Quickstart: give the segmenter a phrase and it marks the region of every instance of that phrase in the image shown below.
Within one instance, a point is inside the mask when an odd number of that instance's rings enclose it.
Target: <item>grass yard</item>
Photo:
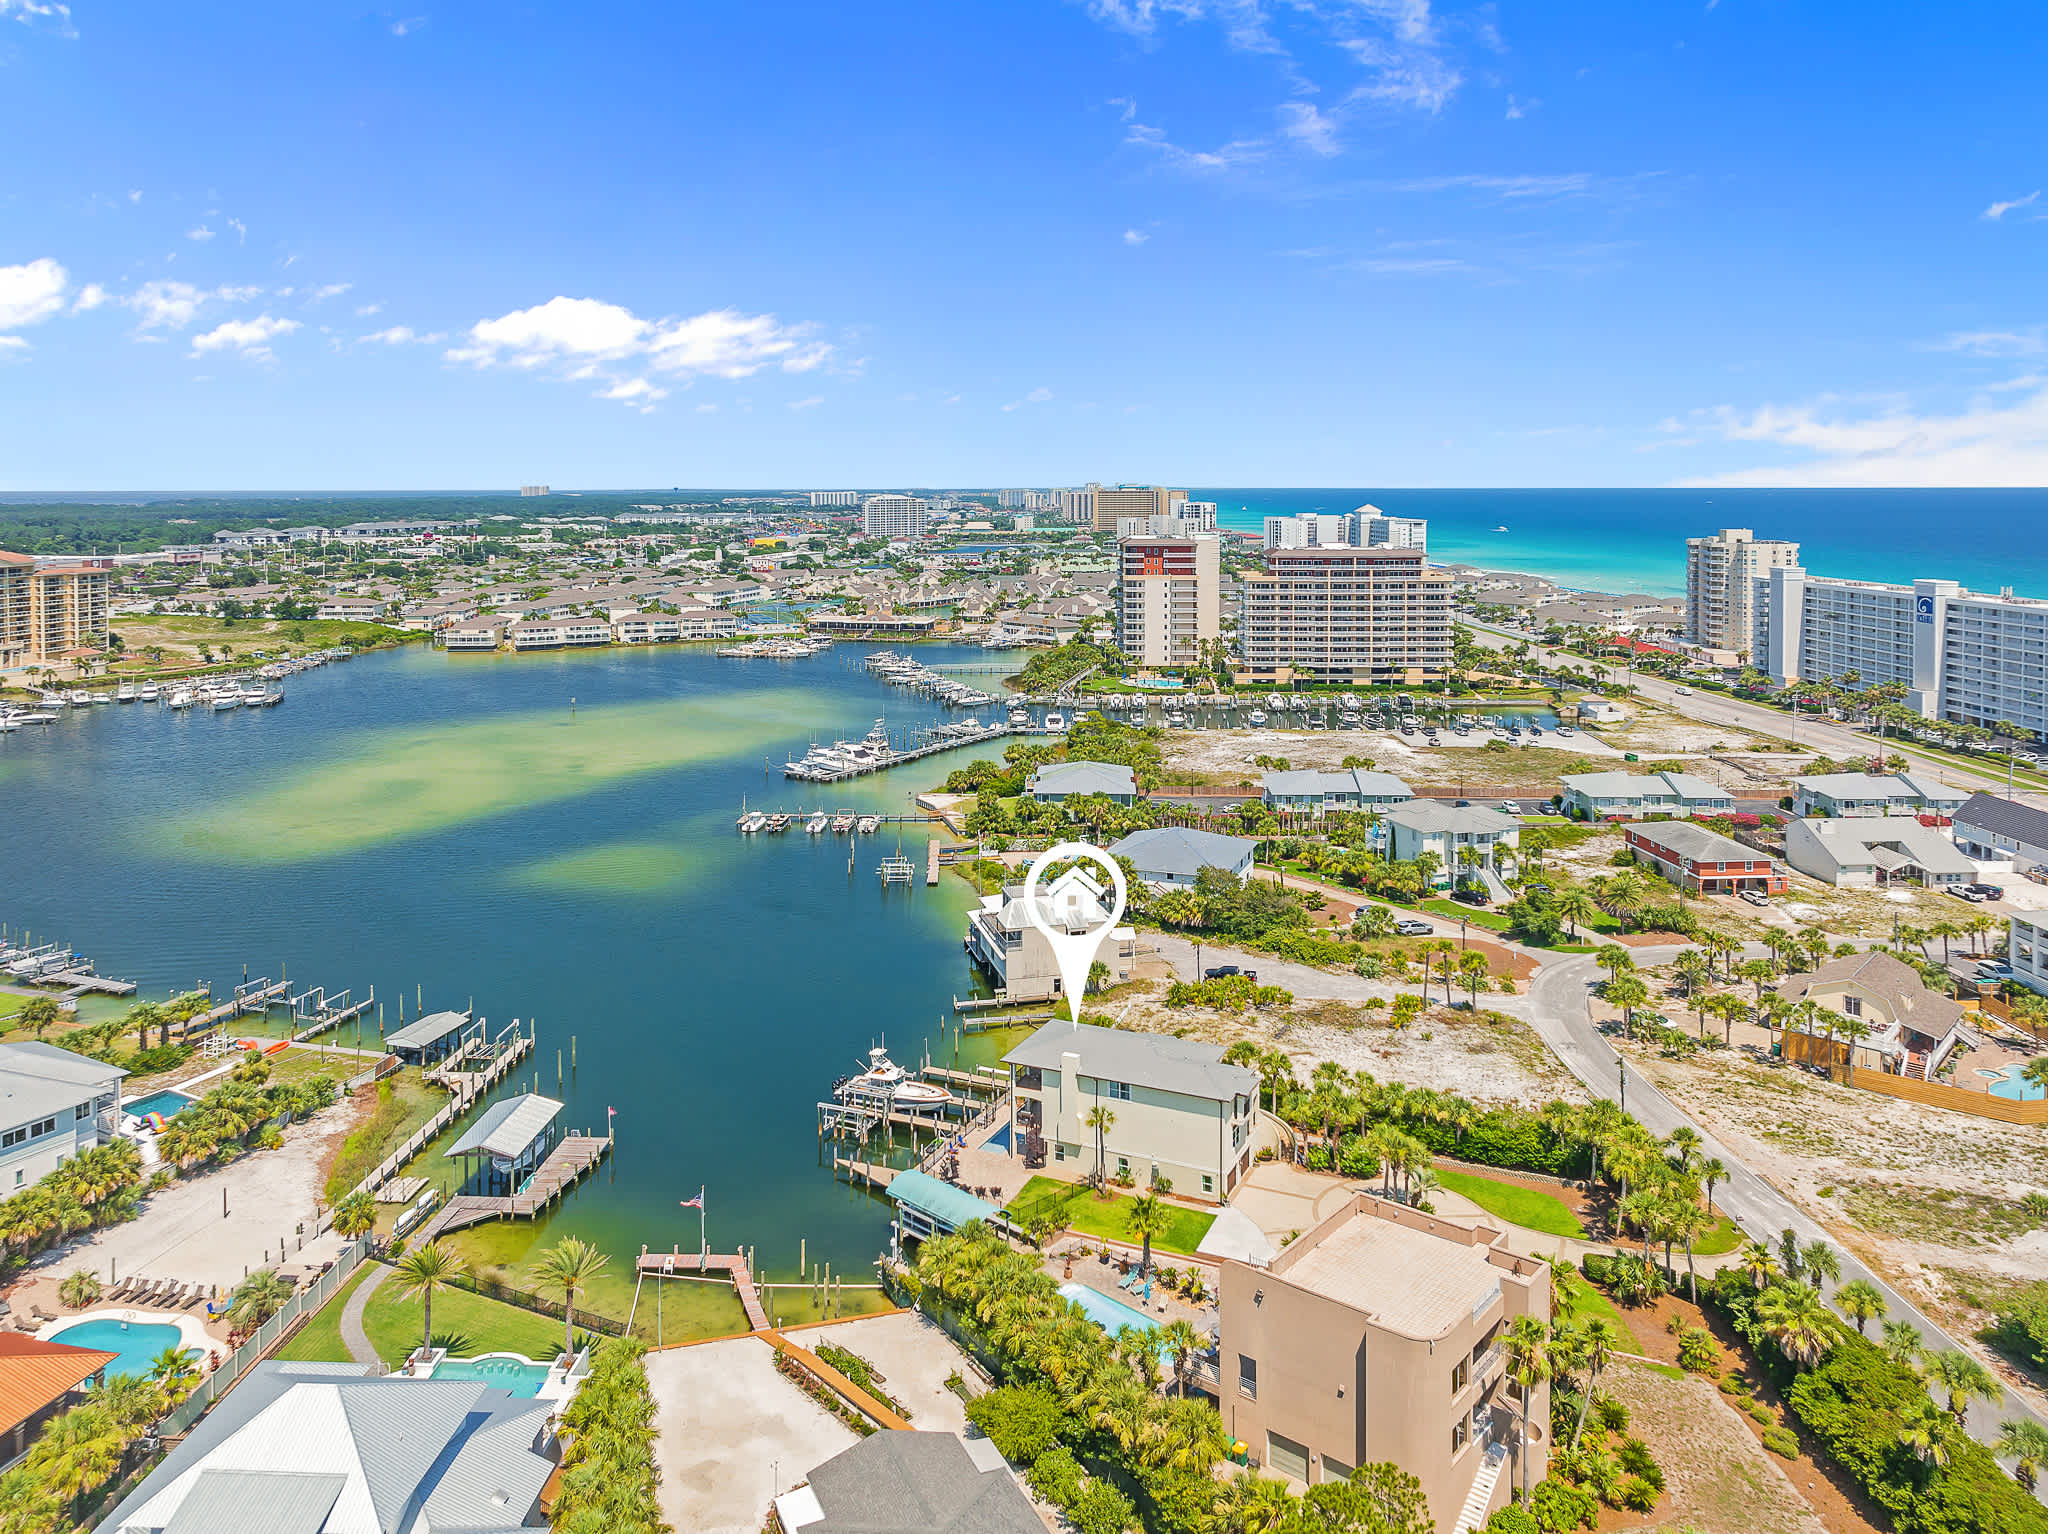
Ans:
[[[1717,1213],[1715,1226],[1694,1245],[1693,1252],[1696,1257],[1706,1257],[1722,1255],[1734,1251],[1744,1243],[1746,1237],[1739,1227],[1728,1217]]]
[[[1577,1296],[1576,1319],[1583,1321],[1596,1317],[1604,1319],[1614,1326],[1624,1341],[1621,1346],[1628,1351],[1636,1351],[1639,1347],[1619,1309],[1608,1295],[1581,1275],[1575,1289]]]
[[[434,1345],[447,1348],[453,1355],[466,1357],[501,1351],[517,1352],[541,1362],[552,1358],[563,1349],[563,1324],[554,1319],[460,1289],[436,1294],[433,1301]],[[386,1364],[397,1364],[422,1343],[423,1309],[420,1301],[399,1298],[394,1281],[387,1279],[365,1307],[364,1330],[374,1348]]]
[[[1586,1231],[1576,1216],[1561,1200],[1542,1191],[1462,1171],[1441,1168],[1435,1173],[1444,1187],[1467,1198],[1495,1216],[1517,1226],[1560,1237],[1584,1238]]]
[[[1039,1212],[1057,1212],[1069,1228],[1081,1234],[1137,1244],[1138,1239],[1127,1230],[1132,1194],[1116,1193],[1110,1200],[1099,1199],[1084,1185],[1059,1182],[1041,1175],[1031,1178],[1007,1211],[1021,1223]],[[1188,1209],[1169,1203],[1167,1227],[1153,1238],[1153,1250],[1191,1256],[1216,1219],[1213,1213]]]
[[[291,1339],[273,1356],[284,1361],[349,1361],[349,1355],[340,1338],[340,1318],[351,1294],[375,1267],[374,1263],[364,1262],[357,1269]]]

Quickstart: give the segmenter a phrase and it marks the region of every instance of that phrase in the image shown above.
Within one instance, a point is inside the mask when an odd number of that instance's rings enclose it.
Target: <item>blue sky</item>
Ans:
[[[0,126],[16,149],[0,189],[0,490],[1070,483],[1093,479],[1260,485],[2048,484],[2048,35],[2036,6],[1764,3],[1431,5],[1430,0],[1094,0],[1090,3],[449,5],[0,3]]]

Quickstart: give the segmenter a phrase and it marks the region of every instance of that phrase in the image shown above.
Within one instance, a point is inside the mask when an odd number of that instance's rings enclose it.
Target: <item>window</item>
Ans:
[[[1451,1449],[1453,1454],[1459,1452],[1467,1443],[1469,1436],[1469,1426],[1465,1418],[1461,1415],[1453,1424],[1451,1440]]]
[[[14,1128],[6,1131],[0,1135],[0,1148],[12,1147],[26,1141],[29,1131],[25,1128]]]
[[[19,1190],[24,1184],[24,1171],[21,1169],[16,1169],[14,1176],[14,1187]]]
[[[1245,1355],[1239,1355],[1239,1389],[1241,1394],[1249,1399],[1257,1399],[1257,1364],[1255,1359]]]
[[[1451,1380],[1451,1390],[1454,1395],[1465,1389],[1469,1381],[1470,1361],[1462,1358],[1453,1366]]]
[[[91,1117],[93,1112],[93,1104],[88,1102],[76,1105],[74,1109],[74,1121],[82,1121]]]
[[[1125,1101],[1130,1101],[1132,1096],[1130,1083],[1110,1081],[1105,1083],[1107,1096],[1114,1100]]]
[[[1201,1184],[1203,1193],[1214,1193],[1214,1178],[1212,1174],[1203,1173],[1201,1177]]]
[[[54,1132],[58,1123],[54,1116],[36,1122],[30,1126],[29,1133],[31,1137],[35,1137]]]
[[[1118,1156],[1117,1161],[1117,1171],[1120,1176],[1128,1176],[1130,1172],[1130,1165],[1128,1157]]]
[[[1849,1016],[1858,1017],[1862,1016],[1862,998],[1852,995],[1845,995],[1843,999],[1844,1012]]]

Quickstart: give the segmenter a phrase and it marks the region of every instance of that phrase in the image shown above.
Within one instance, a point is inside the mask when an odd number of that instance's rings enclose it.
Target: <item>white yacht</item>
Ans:
[[[1063,714],[1057,711],[1050,711],[1044,717],[1044,729],[1049,733],[1063,732],[1066,728],[1066,720]]]
[[[842,1081],[835,1089],[835,1095],[843,1100],[858,1096],[876,1097],[886,1090],[893,1106],[908,1108],[936,1108],[948,1102],[951,1096],[945,1088],[913,1078],[902,1068],[889,1059],[884,1047],[869,1049],[866,1069]]]
[[[824,834],[830,827],[830,817],[825,813],[821,811],[815,813],[808,818],[805,825],[806,832],[810,834]]]
[[[115,698],[118,703],[131,703],[137,701],[138,691],[134,683],[122,682],[117,688]]]
[[[194,701],[193,691],[188,687],[180,687],[173,690],[166,701],[167,707],[177,710],[182,710],[190,707]]]
[[[1255,727],[1262,726],[1268,722],[1268,715],[1262,710],[1255,709],[1248,716],[1248,723]]]
[[[137,696],[140,701],[157,702],[161,696],[161,691],[157,683],[152,681],[141,684],[137,692]]]

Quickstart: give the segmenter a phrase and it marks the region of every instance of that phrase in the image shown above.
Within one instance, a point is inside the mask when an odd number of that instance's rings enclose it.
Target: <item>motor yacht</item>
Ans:
[[[178,688],[173,690],[166,702],[168,707],[175,710],[182,710],[190,707],[194,701],[193,691],[189,688]]]
[[[805,829],[808,834],[816,835],[825,833],[830,827],[830,817],[825,813],[821,811],[812,814],[806,822]]]
[[[768,817],[760,812],[747,812],[741,816],[737,822],[737,829],[743,833],[750,834],[760,831],[766,825]]]
[[[1044,728],[1049,733],[1064,732],[1067,727],[1067,722],[1064,715],[1056,710],[1048,713],[1044,716]]]
[[[842,1100],[859,1097],[876,1098],[886,1091],[893,1106],[915,1109],[940,1107],[950,1101],[950,1094],[945,1088],[913,1078],[901,1067],[890,1060],[884,1048],[877,1047],[869,1049],[867,1066],[862,1072],[844,1079],[835,1088],[835,1095]]]
[[[1255,709],[1248,716],[1248,722],[1255,727],[1262,726],[1268,722],[1268,716],[1263,710]]]

